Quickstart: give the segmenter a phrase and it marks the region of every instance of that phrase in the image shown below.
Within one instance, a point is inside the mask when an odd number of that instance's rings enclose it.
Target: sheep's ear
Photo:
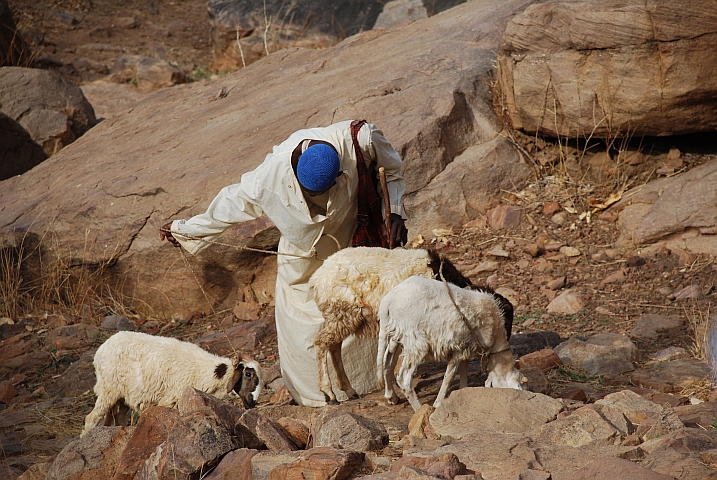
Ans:
[[[214,375],[216,379],[221,380],[226,374],[229,368],[226,363],[221,363],[216,366],[214,371]]]

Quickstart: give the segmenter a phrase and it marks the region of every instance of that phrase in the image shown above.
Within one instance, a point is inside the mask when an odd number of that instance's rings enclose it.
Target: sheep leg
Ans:
[[[112,406],[105,416],[104,426],[128,426],[128,416],[129,408],[126,404],[123,399],[119,399],[116,404]]]
[[[106,424],[107,419],[113,406],[120,400],[116,399],[111,399],[103,394],[99,394],[96,400],[93,410],[86,416],[84,429],[81,434],[82,437],[91,429],[102,424]]]
[[[421,405],[416,392],[412,385],[412,380],[418,365],[408,359],[404,356],[403,362],[398,374],[398,386],[402,389],[412,408],[416,411],[421,407]]]
[[[328,374],[328,360],[327,356],[328,354],[327,347],[323,344],[317,343],[315,346],[317,362],[319,382],[319,389],[324,394],[325,400],[328,404],[337,404],[336,398],[332,388],[330,378]]]
[[[435,409],[440,406],[442,402],[445,398],[449,387],[452,381],[459,366],[459,362],[454,356],[448,361],[446,372],[440,389],[437,397],[433,405]]]
[[[399,403],[399,399],[394,390],[394,385],[396,381],[395,374],[395,369],[399,356],[400,350],[398,349],[399,345],[396,341],[390,341],[383,359],[383,363],[382,367],[385,391],[384,396],[386,398],[389,405],[396,405]]]
[[[468,385],[467,378],[468,364],[469,360],[463,360],[459,362],[460,381],[459,388],[466,388]]]
[[[341,349],[342,347],[342,343],[338,343],[330,346],[329,351],[337,378],[338,388],[346,393],[349,399],[355,399],[360,398],[356,392],[352,387],[346,373],[343,365]]]

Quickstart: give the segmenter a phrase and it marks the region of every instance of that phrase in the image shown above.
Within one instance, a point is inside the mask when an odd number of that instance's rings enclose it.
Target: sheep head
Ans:
[[[485,387],[500,388],[511,388],[519,390],[523,390],[527,388],[527,379],[518,369],[513,369],[505,375],[502,375],[495,371],[496,370],[489,372],[487,379],[485,383]]]
[[[234,375],[232,392],[239,396],[242,401],[244,408],[252,408],[256,405],[259,396],[265,385],[266,379],[266,375],[265,371],[257,361],[246,355],[241,355],[233,358],[234,368]]]

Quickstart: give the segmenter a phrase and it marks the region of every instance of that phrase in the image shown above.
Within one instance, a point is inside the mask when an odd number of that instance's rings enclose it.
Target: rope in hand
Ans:
[[[439,275],[445,286],[448,296],[459,314],[464,324],[471,334],[479,351],[478,355],[481,361],[481,367],[483,371],[487,371],[487,367],[486,364],[490,355],[497,354],[509,350],[509,347],[506,348],[497,352],[491,352],[489,348],[483,345],[477,336],[466,317],[460,309],[452,295],[448,283],[444,277],[442,271],[444,261],[441,261],[439,268]]]
[[[227,247],[239,250],[251,251],[253,252],[287,256],[310,259],[317,258],[317,253],[313,247],[310,255],[293,254],[268,250],[254,248],[246,246],[228,244],[202,238],[187,234],[172,232],[168,229],[160,228],[160,231],[169,234],[173,237],[179,236],[186,239],[200,241],[214,245]]]

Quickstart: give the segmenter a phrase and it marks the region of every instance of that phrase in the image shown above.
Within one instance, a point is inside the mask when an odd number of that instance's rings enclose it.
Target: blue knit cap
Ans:
[[[340,162],[337,152],[331,147],[324,144],[318,144],[308,147],[302,154],[299,159],[297,167],[297,176],[300,183],[304,188],[316,192],[327,190],[333,185],[340,171]]]

